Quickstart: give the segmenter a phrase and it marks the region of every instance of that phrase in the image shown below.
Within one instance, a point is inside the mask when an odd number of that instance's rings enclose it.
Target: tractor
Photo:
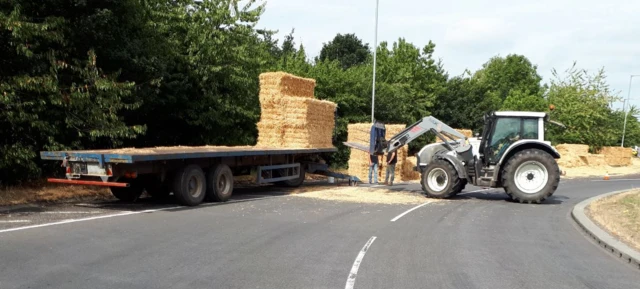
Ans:
[[[377,120],[372,126],[369,146],[351,142],[344,142],[346,146],[369,152],[372,155],[381,155],[395,151],[424,134],[430,132],[436,135],[442,141],[424,146],[416,155],[417,163],[414,169],[422,174],[420,181],[424,195],[433,198],[450,198],[461,192],[468,183],[475,186],[495,188],[502,187],[512,200],[522,203],[541,203],[556,191],[560,178],[560,171],[556,160],[560,158],[560,154],[552,147],[550,142],[545,140],[545,124],[549,122],[561,126],[565,126],[549,119],[549,114],[542,112],[510,111],[487,112],[484,116],[484,127],[481,135],[469,138],[432,116],[425,117],[386,141],[384,124]]]

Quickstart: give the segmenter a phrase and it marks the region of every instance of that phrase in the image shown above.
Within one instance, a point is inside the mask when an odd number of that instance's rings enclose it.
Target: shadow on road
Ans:
[[[501,188],[500,190],[490,190],[479,192],[475,192],[465,193],[464,191],[451,199],[469,199],[491,201],[502,201],[516,203],[517,201],[512,200]],[[564,196],[559,196],[553,195],[541,203],[541,205],[561,204],[568,198]]]

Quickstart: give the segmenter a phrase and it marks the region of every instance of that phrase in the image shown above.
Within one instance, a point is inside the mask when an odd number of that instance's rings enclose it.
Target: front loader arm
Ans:
[[[424,134],[428,132],[432,132],[443,141],[445,145],[449,150],[454,150],[442,134],[459,139],[466,140],[466,136],[463,134],[450,127],[441,121],[432,116],[428,116],[413,124],[394,136],[390,138],[385,149],[387,153],[395,151]]]
[[[418,121],[392,137],[381,146],[375,146],[376,150],[372,153],[376,154],[380,154],[393,152],[424,134],[428,132],[432,132],[443,141],[445,146],[450,150],[454,150],[445,138],[445,135],[453,139],[461,139],[466,140],[465,136],[439,120],[432,116],[428,116]],[[371,149],[372,145],[367,146],[363,144],[348,142],[344,142],[346,146],[371,153]]]

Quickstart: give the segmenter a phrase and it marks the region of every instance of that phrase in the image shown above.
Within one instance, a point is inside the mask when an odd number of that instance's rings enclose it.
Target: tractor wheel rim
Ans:
[[[427,178],[428,186],[435,191],[442,191],[447,186],[449,181],[448,177],[446,173],[443,169],[439,168],[434,168],[436,169],[431,170],[428,175]]]
[[[535,161],[529,161],[522,164],[517,168],[514,176],[514,180],[517,188],[521,191],[527,194],[534,194],[538,192],[545,187],[549,179],[548,172],[545,166],[539,162]]]

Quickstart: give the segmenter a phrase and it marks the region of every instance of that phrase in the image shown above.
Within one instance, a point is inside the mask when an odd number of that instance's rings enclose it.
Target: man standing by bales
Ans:
[[[377,155],[370,155],[369,170],[368,176],[369,182],[370,185],[372,182],[372,172],[374,175],[374,179],[376,186],[378,183],[378,166],[379,160]]]
[[[397,161],[397,155],[395,150],[387,155],[387,165],[386,172],[385,183],[389,185],[393,185],[395,174],[395,168]],[[389,181],[389,176],[391,179],[390,183]]]

